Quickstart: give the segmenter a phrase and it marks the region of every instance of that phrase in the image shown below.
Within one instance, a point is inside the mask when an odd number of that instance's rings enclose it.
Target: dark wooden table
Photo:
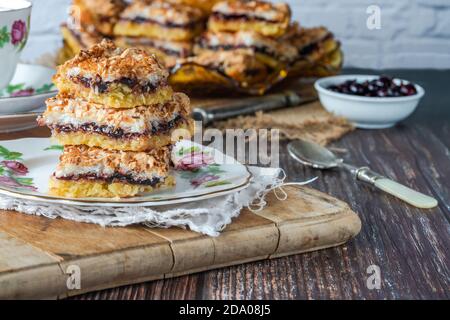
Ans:
[[[398,299],[450,299],[450,89],[449,85],[450,71],[416,70],[388,70],[384,72],[411,80],[423,86],[427,93],[418,109],[409,119],[393,128],[382,130],[357,130],[332,145],[348,150],[343,157],[357,165],[369,165],[373,170],[386,175],[438,199],[440,207],[430,210],[416,209],[390,196],[354,181],[350,175],[344,172],[333,171],[321,172],[301,166],[286,154],[286,143],[282,145],[280,158],[282,167],[286,169],[288,179],[294,181],[317,175],[319,179],[311,186],[345,201],[359,214],[362,221],[362,229],[359,235],[344,246],[305,254],[241,265],[170,279],[139,284],[82,295],[74,299]],[[379,266],[381,273],[381,289],[368,290],[366,283],[369,275],[366,271],[371,264]],[[377,73],[369,70],[345,70],[346,73]]]
[[[450,71],[416,70],[391,70],[386,73],[409,79],[423,86],[427,93],[415,114],[394,128],[382,130],[357,130],[332,145],[347,150],[342,157],[357,165],[368,165],[374,170],[437,198],[440,207],[430,210],[416,209],[388,195],[356,182],[346,172],[330,171],[322,172],[307,168],[293,161],[286,152],[286,143],[282,144],[280,159],[291,181],[299,180],[318,175],[319,179],[311,186],[345,201],[359,214],[362,221],[362,230],[358,236],[343,246],[304,254],[236,266],[165,280],[155,281],[86,294],[73,299],[399,299],[450,299],[450,95]],[[367,268],[371,265],[379,266],[381,273],[381,288],[369,290],[366,283],[368,277]],[[367,70],[346,70],[347,73],[375,73]]]

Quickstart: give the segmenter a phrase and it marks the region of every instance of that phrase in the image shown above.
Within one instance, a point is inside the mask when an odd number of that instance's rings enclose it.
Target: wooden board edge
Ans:
[[[226,232],[221,236],[213,239],[215,253],[213,265],[222,265],[227,263],[227,261],[246,261],[255,257],[259,257],[263,256],[268,257],[277,249],[280,238],[280,232],[278,227],[274,223],[270,223],[263,226],[259,226],[250,228],[246,228],[244,232],[240,230],[235,230]],[[233,250],[233,246],[238,246],[240,250]],[[238,258],[236,252],[238,252],[240,256]]]
[[[360,232],[362,224],[360,219],[356,213],[349,209],[334,215],[328,219],[325,219],[312,224],[304,224],[304,221],[293,221],[289,224],[284,224],[278,225],[280,232],[280,238],[278,248],[271,256],[288,255],[284,253],[295,252],[303,252],[310,249],[328,247],[332,246],[337,243],[341,244],[356,236]],[[333,230],[331,230],[330,224],[333,224]]]
[[[125,284],[138,282],[144,280],[161,278],[173,268],[173,255],[170,246],[166,244],[138,247],[130,249],[67,260],[48,265],[38,265],[16,272],[7,273],[0,275],[0,297],[6,299],[55,299],[80,294],[97,290],[107,287],[115,287],[117,282]],[[79,272],[81,289],[69,289],[67,283],[70,272],[75,266]],[[105,287],[104,283],[109,283]]]
[[[50,291],[46,285],[45,289],[39,284],[33,288],[19,291],[6,296],[9,298],[57,299],[74,296],[94,291],[107,289],[116,287],[161,279],[170,278],[202,272],[246,263],[264,260],[268,258],[275,258],[323,249],[341,245],[347,241],[348,239],[339,243],[331,242],[308,248],[279,252],[279,248],[274,247],[275,253],[268,252],[261,255],[239,259],[234,259],[226,262],[175,272],[168,272],[157,274],[149,274],[143,275],[142,271],[147,271],[147,265],[137,270],[130,270],[120,278],[120,277],[111,281],[110,278],[114,278],[110,273],[100,270],[104,275],[102,279],[97,278],[92,275],[93,279],[83,279],[83,269],[87,266],[95,267],[98,262],[86,260],[96,258],[104,258],[111,259],[111,253],[64,262],[50,266],[42,266],[28,270],[24,273],[16,274],[14,281],[28,281],[36,279],[36,274],[47,273],[54,275],[48,281],[53,284]],[[69,290],[66,286],[67,276],[63,272],[69,264],[79,265],[82,271],[82,279],[81,283],[82,287],[80,290]],[[150,260],[148,259],[143,259],[140,250],[143,248],[138,248],[136,254],[136,258],[141,260]],[[117,252],[116,255],[128,256],[130,260],[129,251]],[[236,235],[239,231],[234,231],[229,233],[230,238]],[[104,259],[102,265],[108,264]],[[129,266],[134,265],[129,260]],[[164,253],[169,257],[169,252]],[[172,269],[171,265],[166,268]],[[87,286],[86,281],[89,283]]]
[[[310,252],[327,249],[337,247],[342,245],[348,242],[351,238],[348,239],[339,243],[330,243],[322,245],[323,246],[312,247],[308,249],[303,249],[291,251],[281,252],[272,255],[267,259],[275,259],[293,255],[295,255]]]
[[[44,265],[23,269],[16,272],[11,272],[0,275],[0,299],[55,299],[59,294],[65,290],[67,278],[58,263],[53,263],[55,264]],[[45,286],[41,284],[45,282]]]
[[[64,260],[48,266],[41,265],[23,270],[10,278],[21,282],[20,274],[28,286],[21,286],[17,292],[10,292],[10,297],[29,298],[61,298],[114,287],[147,281],[168,278],[267,259],[280,257],[332,247],[343,244],[360,231],[361,221],[345,202],[336,199],[338,206],[335,213],[328,215],[308,226],[316,228],[319,234],[322,227],[331,221],[347,227],[351,225],[342,238],[330,236],[323,241],[311,242],[306,246],[295,246],[295,243],[300,243],[298,228],[304,227],[305,219],[291,219],[289,224],[283,223],[277,223],[266,218],[271,223],[264,225],[224,232],[221,238],[209,238],[213,243],[214,259],[204,266],[197,264],[186,265],[187,271],[175,267],[175,252],[170,241],[162,244],[131,248],[124,250]],[[65,271],[69,265],[77,265],[81,268],[82,276],[82,288],[78,290],[68,290],[66,284],[68,276]],[[44,272],[52,285],[51,290],[43,289],[41,283],[35,280],[39,270]],[[159,257],[167,257],[166,261],[153,265],[151,257],[155,255]],[[241,256],[236,256],[231,246],[243,244],[245,248],[240,248]],[[35,284],[35,288],[29,288],[29,284]],[[309,237],[314,240],[314,233]],[[109,268],[105,272],[105,266]]]
[[[253,262],[282,257],[290,255],[325,249],[338,246],[345,243],[358,233],[356,232],[354,235],[338,243],[331,241],[313,247],[280,252],[278,245],[274,252],[257,256],[249,257],[242,259],[236,259],[223,263],[218,263],[211,265],[173,272],[158,276],[144,277],[133,279],[119,281],[105,285],[98,286],[77,292],[68,292],[66,296],[72,296],[93,291],[113,288],[119,286],[127,285],[161,279],[165,279],[188,275],[231,266]],[[346,218],[351,217],[358,224],[360,221],[356,214],[350,210],[343,214]],[[232,231],[227,234],[231,237],[234,237],[240,231]]]

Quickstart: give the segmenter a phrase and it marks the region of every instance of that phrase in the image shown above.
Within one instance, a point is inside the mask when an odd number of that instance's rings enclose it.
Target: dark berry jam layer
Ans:
[[[188,56],[187,55],[186,52],[186,50],[180,51],[173,50],[165,47],[153,45],[150,45],[157,49],[161,51],[165,54],[171,56],[179,57],[179,58]]]
[[[74,30],[74,29],[67,27],[70,32],[70,33],[78,42],[81,46],[81,47],[85,48],[86,47],[85,43],[83,43],[81,36],[79,32]]]
[[[67,28],[71,34],[76,40],[82,48],[86,49],[89,48],[89,45],[83,42],[82,36],[81,33],[73,28],[66,24],[63,24],[63,26],[67,27]],[[101,36],[107,39],[111,39],[110,37],[106,35],[103,35]],[[94,36],[96,35],[95,33]]]
[[[159,50],[168,55],[182,58],[190,56],[192,52],[188,49],[184,48],[180,48],[179,50],[175,50],[154,42],[149,39],[140,39],[136,41],[133,39],[128,38],[126,41],[127,45],[134,47],[145,46],[147,46],[155,48]]]
[[[152,19],[141,17],[135,17],[137,18],[129,19],[123,18],[120,20],[124,21],[128,21],[139,24],[147,23],[156,24],[161,26],[165,28],[176,28],[191,29],[195,29],[200,23],[204,22],[200,20],[198,21],[194,21],[184,24],[180,23],[172,22],[163,23]]]
[[[259,21],[269,23],[281,23],[281,21],[265,19],[265,18],[246,15],[244,14],[226,14],[218,13],[216,12],[211,15],[213,18],[218,20],[225,21],[237,20],[244,21]]]
[[[332,38],[334,36],[330,33],[329,33],[321,39],[311,43],[305,46],[299,50],[299,55],[304,56],[309,54],[317,50],[322,42],[323,42]]]
[[[179,123],[186,120],[183,117],[178,115],[173,119],[167,122],[163,122],[153,123],[151,131],[147,131],[140,133],[132,133],[126,132],[120,128],[104,125],[99,125],[93,122],[89,123],[82,124],[81,126],[75,126],[71,124],[63,125],[55,125],[50,128],[56,131],[65,133],[82,131],[86,133],[95,133],[107,136],[111,138],[118,139],[130,139],[147,136],[151,134],[153,135],[167,133]]]
[[[240,45],[209,45],[203,42],[200,42],[199,44],[201,48],[216,51],[225,50],[225,51],[237,49],[251,49],[258,53],[264,54],[270,56],[274,58],[277,58],[277,54],[272,50],[268,47],[262,46],[247,46],[242,44]]]
[[[153,47],[159,50],[168,55],[173,56],[180,57],[180,58],[189,56],[191,53],[190,51],[185,49],[179,50],[175,50],[162,46],[155,44],[156,43],[149,42],[148,45]]]
[[[156,84],[148,83],[143,85],[136,79],[125,77],[112,81],[108,82],[103,81],[100,77],[87,78],[82,76],[74,76],[69,78],[75,83],[80,84],[87,88],[92,88],[100,93],[106,93],[110,87],[114,83],[118,83],[130,87],[133,93],[151,93],[155,91],[159,88],[167,85],[166,80]]]
[[[332,91],[345,94],[370,97],[400,97],[411,96],[417,94],[417,91],[415,87],[412,83],[406,83],[402,81],[396,83],[391,77],[386,76],[382,76],[369,81],[359,82],[355,80],[349,80],[337,85],[332,85],[327,88]]]
[[[137,185],[154,186],[161,182],[161,179],[157,177],[153,177],[152,179],[137,179],[130,174],[125,174],[115,173],[111,176],[99,176],[93,173],[91,174],[71,175],[69,176],[59,177],[56,179],[63,180],[78,181],[82,180],[86,180],[90,181],[99,180],[108,183],[117,183],[117,182],[133,184]]]

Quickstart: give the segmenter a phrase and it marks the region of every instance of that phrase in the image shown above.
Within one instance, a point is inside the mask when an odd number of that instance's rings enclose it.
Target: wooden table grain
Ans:
[[[355,182],[348,173],[332,170],[323,172],[304,167],[288,156],[285,143],[281,144],[280,164],[287,171],[289,181],[303,180],[315,176],[320,177],[311,186],[349,203],[352,209],[359,214],[362,221],[362,230],[358,236],[343,246],[304,254],[240,265],[164,280],[126,286],[77,296],[72,299],[400,299],[450,299],[450,99],[447,87],[450,71],[412,70],[390,70],[385,72],[418,82],[427,91],[426,96],[415,114],[406,121],[393,128],[381,130],[357,130],[332,145],[345,150],[342,156],[348,161],[357,165],[368,165],[374,170],[437,198],[440,206],[431,210],[423,210],[412,207],[390,196],[365,185]],[[379,266],[381,274],[381,289],[369,289],[367,285],[367,268],[372,265]],[[365,73],[371,71],[363,70],[346,70],[347,73]]]

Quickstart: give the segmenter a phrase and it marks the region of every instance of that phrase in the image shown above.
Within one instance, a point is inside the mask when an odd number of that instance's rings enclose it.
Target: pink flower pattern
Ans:
[[[27,88],[29,89],[25,89],[21,90],[11,93],[10,97],[21,97],[30,96],[34,94],[35,90],[32,88]]]
[[[0,184],[9,187],[21,187],[21,185],[15,180],[10,177],[6,176],[0,176]]]
[[[176,166],[177,171],[178,170],[191,171],[195,171],[210,164],[214,163],[214,159],[211,156],[200,151],[194,151],[196,152],[189,153],[183,156],[178,162]]]
[[[29,172],[28,168],[21,162],[22,158],[22,153],[9,150],[3,146],[0,145],[0,159],[4,159],[0,163],[0,185],[12,188],[23,189],[28,189],[34,191],[38,190],[33,184],[33,178],[27,177],[26,176]]]
[[[26,23],[24,21],[20,20],[15,20],[12,26],[11,35],[11,43],[16,46],[21,43],[24,39],[27,31]]]
[[[17,161],[11,160],[6,160],[1,162],[4,166],[12,171],[17,175],[22,176],[27,174],[28,172],[28,168],[23,164]]]
[[[220,177],[216,175],[210,174],[203,174],[193,179],[191,179],[190,183],[192,184],[195,189],[205,183],[212,181],[218,180]]]

